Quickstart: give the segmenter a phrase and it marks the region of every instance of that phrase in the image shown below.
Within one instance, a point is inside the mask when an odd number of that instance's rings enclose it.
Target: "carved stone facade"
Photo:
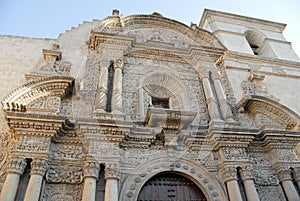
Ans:
[[[201,195],[201,200],[216,201],[234,200],[273,201],[299,200],[300,180],[300,108],[299,104],[300,90],[300,60],[282,35],[284,24],[209,10],[205,10],[198,26],[192,23],[190,27],[159,14],[122,16],[116,9],[112,15],[100,21],[87,22],[63,34],[57,39],[42,41],[22,38],[24,51],[16,52],[9,44],[18,39],[0,36],[6,43],[3,51],[11,50],[11,55],[3,52],[4,60],[0,60],[0,71],[15,70],[19,81],[17,87],[9,83],[1,85],[8,94],[1,94],[2,108],[0,115],[0,200],[60,201],[122,201],[153,200],[163,194],[167,200],[176,200],[188,188],[187,200],[196,200],[195,195]],[[162,186],[159,193],[154,196],[148,190],[153,182]],[[21,58],[27,58],[26,52],[32,52],[32,59],[27,61],[28,69],[20,70],[23,65]],[[193,187],[186,185],[180,189],[180,184],[184,181],[191,182]],[[15,60],[15,64],[8,64],[11,59]]]

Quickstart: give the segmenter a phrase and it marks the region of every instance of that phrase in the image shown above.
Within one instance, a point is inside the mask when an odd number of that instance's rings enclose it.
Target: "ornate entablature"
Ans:
[[[275,96],[265,87],[269,74],[256,69],[230,68],[231,56],[239,53],[228,51],[218,38],[218,32],[210,32],[194,24],[189,27],[179,22],[164,17],[160,14],[123,16],[115,9],[112,15],[91,25],[72,29],[69,37],[60,37],[50,49],[42,48],[43,57],[32,66],[39,68],[26,74],[27,83],[14,90],[2,100],[4,116],[0,123],[5,123],[11,129],[6,133],[0,133],[0,201],[12,196],[18,199],[42,201],[63,200],[115,201],[124,200],[132,201],[148,199],[181,200],[181,192],[187,191],[202,196],[203,200],[218,201],[250,199],[256,201],[268,199],[268,192],[272,192],[273,200],[283,200],[285,196],[297,196],[300,182],[299,143],[300,118],[297,112],[280,103],[284,98]],[[255,58],[252,54],[250,62],[254,61],[263,66],[264,58]],[[83,31],[89,38],[88,42],[77,38]],[[183,198],[190,201],[196,199],[192,193]],[[235,65],[248,55],[238,55]],[[73,43],[76,50],[67,48]],[[154,193],[147,195],[149,189]],[[241,100],[238,104],[237,97]]]

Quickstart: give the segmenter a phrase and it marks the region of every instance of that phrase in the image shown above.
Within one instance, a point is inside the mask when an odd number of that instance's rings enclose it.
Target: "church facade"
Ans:
[[[152,201],[156,200],[171,201],[294,201],[299,200],[300,186],[300,60],[282,34],[285,24],[206,9],[199,23],[188,26],[159,14],[122,16],[117,9],[107,18],[84,23],[63,33],[56,39],[39,39],[11,36],[0,36],[1,101],[0,126],[0,200],[11,201]]]

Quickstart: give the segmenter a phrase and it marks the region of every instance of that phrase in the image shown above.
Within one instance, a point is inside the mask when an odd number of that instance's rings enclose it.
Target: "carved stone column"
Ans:
[[[214,96],[214,95],[210,82],[209,75],[209,71],[204,71],[203,73],[202,71],[201,77],[204,89],[204,91],[206,99],[208,105],[208,109],[210,116],[211,120],[220,120],[220,116],[216,100]]]
[[[223,180],[227,185],[228,192],[230,200],[231,201],[241,201],[242,199],[241,193],[239,187],[237,180],[238,180],[237,175],[237,171],[236,167],[232,166],[227,166],[222,169],[221,168],[221,172],[223,179]]]
[[[20,175],[22,175],[25,169],[26,165],[26,161],[24,158],[14,157],[9,159],[7,166],[6,179],[1,191],[0,200],[7,201],[14,201],[18,188],[19,181],[20,179]]]
[[[95,112],[105,112],[107,99],[107,92],[108,74],[108,69],[110,64],[108,60],[102,60],[100,63],[100,74],[98,83],[98,87],[95,100]]]
[[[43,178],[47,169],[47,163],[45,159],[33,159],[32,163],[31,161],[31,166],[30,179],[27,188],[25,196],[24,201],[38,201],[40,196],[41,188],[43,180]]]
[[[294,167],[294,174],[295,180],[297,183],[299,190],[300,188],[300,167],[296,167],[295,169]]]
[[[112,97],[112,112],[115,113],[122,113],[122,88],[123,70],[124,64],[123,60],[119,59],[117,59],[114,64],[114,71],[115,69],[114,76],[113,90]]]
[[[248,167],[244,166],[241,170],[241,178],[243,182],[247,198],[248,201],[260,201],[258,194],[255,187],[254,180],[252,173],[252,167]]]
[[[107,164],[105,168],[105,178],[106,182],[105,191],[105,201],[118,201],[118,186],[119,174],[119,170],[117,166],[117,164]]]
[[[234,121],[233,119],[233,115],[230,107],[227,103],[226,95],[225,94],[220,78],[215,75],[213,76],[214,84],[218,100],[219,101],[220,107],[224,120],[229,121]]]
[[[86,161],[84,164],[84,188],[83,190],[82,201],[95,201],[96,188],[96,184],[100,168],[99,164],[96,162],[90,162]]]
[[[288,199],[288,201],[299,201],[300,199],[297,190],[296,190],[294,185],[292,181],[291,173],[291,169],[290,169],[287,167],[277,167],[276,169],[278,176],[279,179],[282,184],[282,186]]]

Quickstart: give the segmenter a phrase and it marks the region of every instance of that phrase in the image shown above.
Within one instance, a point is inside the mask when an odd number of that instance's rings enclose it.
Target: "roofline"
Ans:
[[[245,20],[250,21],[256,23],[267,25],[267,26],[279,28],[282,33],[287,25],[283,23],[276,22],[250,17],[245,16],[236,14],[228,13],[220,11],[208,9],[204,9],[201,19],[199,23],[199,27],[202,28],[206,19],[210,16],[218,16],[223,17],[240,20]]]

